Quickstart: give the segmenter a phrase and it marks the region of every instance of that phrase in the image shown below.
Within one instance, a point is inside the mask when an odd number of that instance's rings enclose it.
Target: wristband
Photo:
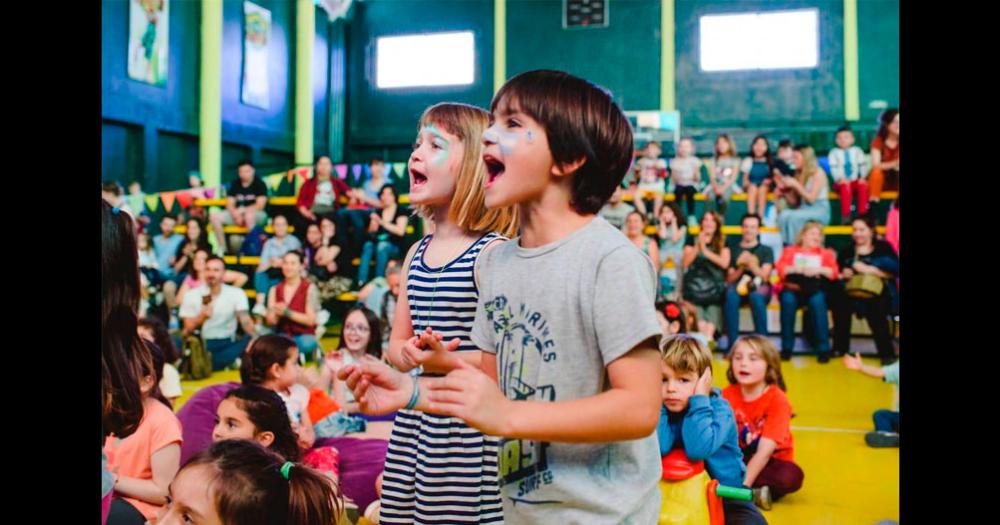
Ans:
[[[413,379],[413,392],[409,401],[405,408],[407,410],[412,410],[416,405],[419,398],[419,382],[417,376],[411,376]]]

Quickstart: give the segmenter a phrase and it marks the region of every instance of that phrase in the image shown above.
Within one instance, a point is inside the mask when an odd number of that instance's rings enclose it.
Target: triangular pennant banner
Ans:
[[[280,185],[284,174],[275,174],[267,177],[268,186],[270,187],[272,191],[276,191]]]
[[[309,179],[311,175],[311,168],[307,167],[302,167],[304,168],[299,168],[297,171],[297,175],[298,175],[300,179],[305,180]]]
[[[164,204],[164,209],[165,213],[169,213],[173,206],[176,196],[175,192],[162,192],[160,195],[162,200]]]
[[[204,195],[206,199],[213,199],[217,190],[214,188],[208,188],[204,190]]]
[[[194,199],[205,199],[205,188],[193,188],[188,191]]]
[[[178,201],[182,208],[186,210],[191,204],[193,201],[193,197],[189,191],[180,191],[176,193],[176,200]]]
[[[407,164],[403,162],[399,162],[392,164],[393,170],[398,177],[405,177]]]
[[[147,209],[152,213],[155,213],[159,206],[160,198],[159,194],[151,194],[145,196],[145,201]]]
[[[335,166],[335,169],[338,174],[339,178],[342,180],[346,178],[347,170],[347,165],[345,164],[339,164]]]
[[[355,164],[352,166],[352,170],[354,177],[355,181],[356,180],[360,179],[362,169],[362,165],[360,164]]]

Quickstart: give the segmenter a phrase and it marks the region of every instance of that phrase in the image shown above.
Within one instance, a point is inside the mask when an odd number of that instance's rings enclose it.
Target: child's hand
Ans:
[[[845,354],[843,358],[844,363],[847,368],[851,370],[860,370],[863,364],[859,353],[857,351],[853,357],[849,354]]]
[[[383,362],[375,360],[365,360],[359,364],[344,366],[337,372],[337,377],[344,382],[352,391],[359,404],[360,411],[369,415],[381,415],[390,413],[406,406],[413,391],[413,379],[406,374],[393,369]]]
[[[499,389],[497,384],[482,371],[460,360],[459,366],[443,378],[433,378],[427,383],[430,391],[428,395],[428,411],[462,419],[469,425],[488,435],[500,436],[510,434],[510,415],[512,404]]]
[[[709,395],[711,392],[713,378],[711,368],[706,368],[705,372],[701,376],[696,384],[695,391],[695,395]]]
[[[447,373],[458,367],[457,361],[462,360],[454,353],[462,341],[458,338],[454,338],[447,343],[443,343],[443,335],[435,332],[427,327],[425,331],[419,334],[420,346],[426,350],[421,351],[419,356],[417,356],[418,362],[423,365],[431,371]]]

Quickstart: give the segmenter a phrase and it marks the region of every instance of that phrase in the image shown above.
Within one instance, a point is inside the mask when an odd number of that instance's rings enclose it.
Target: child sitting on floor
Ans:
[[[193,523],[255,525],[303,525],[324,524],[335,525],[349,523],[339,502],[339,491],[335,485],[311,468],[291,462],[251,440],[235,439],[217,442],[188,461],[170,486],[168,502],[155,520],[156,525],[177,525]]]
[[[801,488],[804,476],[802,469],[794,463],[793,438],[790,429],[792,408],[785,393],[779,352],[768,338],[756,334],[737,338],[728,357],[730,365],[726,375],[730,385],[721,392],[733,409],[738,429],[739,442],[747,467],[743,485],[754,488],[754,503],[766,510],[770,509],[772,502]]]
[[[865,440],[868,446],[875,448],[894,447],[899,447],[899,420],[898,399],[899,377],[899,360],[887,366],[876,367],[864,364],[861,359],[860,353],[856,353],[853,357],[849,354],[844,355],[844,364],[848,369],[857,370],[871,377],[881,378],[884,382],[893,384],[895,388],[894,397],[894,410],[879,409],[873,415],[873,420],[875,427],[875,431],[866,433]]]
[[[737,439],[737,431],[732,410],[717,388],[712,387],[712,356],[699,341],[685,333],[663,338],[661,345],[663,382],[661,393],[663,401],[657,433],[661,457],[676,448],[682,448],[689,459],[694,462],[703,460],[709,476],[724,485],[736,487],[742,486],[746,471]],[[726,498],[723,503],[726,524],[766,524],[767,522],[752,503]]]

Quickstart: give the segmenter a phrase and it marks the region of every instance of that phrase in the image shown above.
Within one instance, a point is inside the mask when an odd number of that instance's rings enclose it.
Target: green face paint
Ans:
[[[425,133],[432,135],[431,141],[439,149],[430,159],[431,165],[440,166],[447,162],[449,156],[450,144],[441,131],[432,124],[422,127],[419,134],[423,135]]]

